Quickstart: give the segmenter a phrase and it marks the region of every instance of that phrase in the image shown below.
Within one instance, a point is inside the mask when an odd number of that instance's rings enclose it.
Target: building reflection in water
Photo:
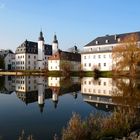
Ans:
[[[58,104],[59,96],[63,95],[67,93],[72,93],[72,96],[74,92],[74,97],[76,100],[75,96],[77,96],[77,92],[81,89],[80,88],[79,78],[74,77],[74,78],[65,79],[64,77],[49,77],[48,80],[48,86],[51,88],[52,92],[52,100],[54,103],[54,107],[56,108]]]
[[[52,99],[52,100],[54,104],[54,108],[58,108],[57,107],[59,100],[59,96],[69,93],[71,93],[74,97],[75,99],[77,96],[77,92],[80,91],[80,87],[79,78],[73,78],[67,79],[60,77],[50,77],[46,78],[42,76],[36,76],[38,77],[32,76],[16,76],[18,77],[10,76],[6,76],[4,81],[5,83],[5,88],[6,90],[1,93],[7,94],[9,90],[10,93],[15,92],[18,98],[20,99],[27,105],[30,103],[36,102],[37,100],[40,110],[40,112],[43,112],[44,107],[45,103],[45,99]]]
[[[133,105],[133,107],[139,107],[140,96],[139,92],[140,93],[138,80],[134,79],[122,78],[118,78],[114,79],[110,78],[100,78],[96,80],[92,77],[83,77],[81,81],[81,91],[83,98],[84,101],[97,108],[100,109],[107,111],[110,111],[115,108],[113,107],[122,106],[129,106],[129,107]]]
[[[96,80],[95,81],[93,77],[84,77],[83,79],[82,77],[81,84],[81,92],[83,96],[83,100],[91,105],[95,106],[96,108],[108,111],[111,109],[112,109],[113,104],[112,99],[112,92],[115,87],[116,89],[114,81],[113,82],[112,78],[100,78]]]
[[[51,90],[48,88],[47,83],[47,79],[43,78],[45,77],[39,76],[41,77],[25,76],[19,76],[15,78],[16,85],[15,90],[17,97],[21,99],[21,100],[27,104],[38,101],[39,109],[40,107],[40,112],[43,112],[44,105],[45,103],[45,99],[50,98],[51,98],[51,94],[52,94]]]

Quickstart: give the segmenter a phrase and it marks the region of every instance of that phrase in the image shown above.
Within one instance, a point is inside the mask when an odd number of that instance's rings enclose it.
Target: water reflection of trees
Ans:
[[[112,90],[113,94],[112,93],[113,97],[112,99],[116,104],[126,107],[139,108],[140,96],[140,92],[139,85],[138,81],[139,81],[138,79],[134,79],[132,78],[128,79],[120,78],[122,79],[117,78],[119,79],[114,79],[115,83],[115,88]]]

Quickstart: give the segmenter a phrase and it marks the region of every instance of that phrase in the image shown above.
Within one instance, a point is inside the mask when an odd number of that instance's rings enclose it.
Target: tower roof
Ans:
[[[40,35],[38,39],[40,41],[44,41],[43,33],[44,32],[40,31]]]
[[[58,43],[57,37],[55,33],[53,43]]]

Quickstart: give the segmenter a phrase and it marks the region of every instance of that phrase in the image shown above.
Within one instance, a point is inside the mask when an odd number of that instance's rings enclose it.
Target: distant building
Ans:
[[[15,54],[13,52],[9,52],[4,59],[5,65],[5,70],[14,70],[15,68]]]
[[[48,58],[48,70],[51,71],[60,71],[61,69],[61,64],[64,63],[70,64],[70,70],[73,71],[78,71],[80,69],[81,61],[81,55],[79,53],[67,52],[59,50],[59,51],[54,54]]]
[[[109,71],[113,69],[112,51],[112,49],[116,46],[121,43],[122,39],[127,36],[133,34],[137,34],[140,38],[140,32],[131,32],[133,33],[128,33],[113,35],[109,35],[98,37],[86,45],[84,47],[83,51],[81,53],[81,61],[82,69],[85,71],[91,71],[95,69],[96,68],[102,71]]]
[[[27,41],[27,40],[20,45],[16,50],[15,55],[15,69],[18,70],[39,70],[46,69],[48,66],[48,57],[55,53],[58,49],[58,43],[56,35],[54,36],[54,40],[52,44],[53,45],[45,44],[45,42],[42,31],[41,30],[40,35],[38,39],[38,42]]]
[[[14,54],[11,50],[7,49],[9,50],[2,50],[4,49],[0,50],[0,56],[2,60],[3,58],[4,64],[5,65],[3,69],[7,70],[11,70],[12,68],[12,64],[13,60],[12,62],[14,55]]]
[[[74,53],[78,53],[79,51],[77,47],[78,46],[73,46],[75,47],[68,48],[68,50],[66,51]]]
[[[2,57],[6,57],[7,54],[12,53],[13,53],[11,50],[7,49],[8,50],[1,49],[0,52],[0,56]]]
[[[9,51],[8,56],[6,52],[0,52],[0,53],[2,56],[6,56],[5,59],[5,69],[8,70],[40,70],[49,69],[50,71],[55,70],[61,70],[60,65],[60,63],[65,61],[66,62],[70,63],[71,67],[71,70],[75,71],[79,70],[81,61],[81,56],[82,55],[78,54],[78,50],[76,46],[75,46],[69,50],[70,52],[59,51],[58,44],[57,36],[55,34],[53,41],[51,45],[47,44],[45,44],[45,42],[42,31],[41,30],[38,40],[38,42],[35,42],[26,40],[16,49],[15,53],[10,53]]]

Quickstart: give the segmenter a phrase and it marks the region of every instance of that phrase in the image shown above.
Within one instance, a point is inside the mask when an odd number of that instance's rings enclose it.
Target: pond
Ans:
[[[133,82],[129,79],[123,79],[101,78],[97,79],[97,80],[92,77],[84,77],[81,79],[77,77],[72,77],[68,79],[61,77],[49,77],[17,76],[6,76],[4,77],[0,77],[0,132],[0,138],[3,140],[17,140],[24,130],[25,135],[32,135],[37,140],[42,140],[46,139],[49,140],[53,140],[54,135],[56,134],[59,136],[61,135],[63,127],[65,127],[71,117],[73,112],[80,114],[82,118],[86,118],[91,112],[94,114],[98,113],[106,115],[110,115],[111,111],[118,105],[122,105],[124,102],[120,102],[125,100],[125,105],[126,107],[130,101],[134,106],[134,102],[137,107],[139,107],[139,100],[138,96],[136,101],[133,97],[133,102],[129,100],[127,103],[125,99],[121,100],[122,94],[123,89],[139,93],[139,80],[133,80]],[[126,87],[122,89],[121,87]],[[132,84],[132,87],[129,85]],[[134,85],[136,88],[135,90]]]

